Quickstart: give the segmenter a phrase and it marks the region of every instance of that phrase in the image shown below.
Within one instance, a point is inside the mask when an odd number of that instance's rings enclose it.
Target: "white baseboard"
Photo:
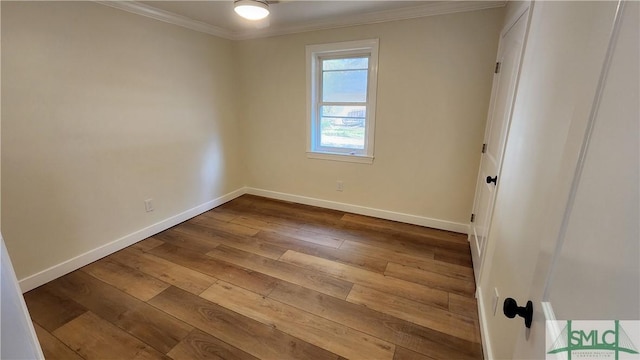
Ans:
[[[483,301],[482,291],[479,285],[476,290],[476,296],[478,309],[479,321],[484,359],[490,360],[494,358],[492,351],[491,344],[489,340],[489,332],[487,324],[487,319]]]
[[[249,194],[314,206],[332,209],[428,227],[463,233],[468,233],[468,224],[458,223],[384,210],[308,197],[247,187],[243,187],[229,193],[132,233],[39,272],[18,281],[23,293],[42,285],[75,270],[149,237],[245,194]]]
[[[297,195],[247,187],[246,193],[254,195],[319,207],[348,212],[390,220],[434,228],[444,230],[468,234],[468,225],[466,224],[402,213],[361,206],[308,197]]]
[[[241,188],[222,196],[190,209],[166,219],[144,228],[124,236],[111,242],[86,252],[68,260],[20,280],[19,283],[22,293],[26,292],[73,271],[122,249],[135,243],[167,229],[187,220],[236,198],[246,193],[246,188]]]

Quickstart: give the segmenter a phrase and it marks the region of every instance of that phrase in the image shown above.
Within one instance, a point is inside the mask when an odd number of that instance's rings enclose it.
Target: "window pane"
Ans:
[[[321,113],[321,123],[320,144],[324,147],[333,147],[349,149],[364,149],[365,127],[366,106],[322,106]]]
[[[321,117],[329,117],[352,118],[366,118],[366,106],[325,106],[327,105],[321,107]]]
[[[368,69],[368,57],[364,57],[360,58],[355,58],[335,59],[323,60],[323,70],[345,70]]]
[[[341,71],[323,72],[323,102],[367,102],[367,70],[349,70],[347,71]]]

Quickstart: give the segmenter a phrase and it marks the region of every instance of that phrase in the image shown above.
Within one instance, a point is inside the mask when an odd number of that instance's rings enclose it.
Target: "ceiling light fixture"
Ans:
[[[253,20],[259,20],[264,18],[269,15],[269,7],[266,1],[258,0],[234,0],[234,10],[237,14],[246,19]]]

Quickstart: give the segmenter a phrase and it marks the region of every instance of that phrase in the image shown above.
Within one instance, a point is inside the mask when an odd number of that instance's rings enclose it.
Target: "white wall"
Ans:
[[[535,2],[533,7],[530,25],[504,158],[483,268],[478,290],[481,322],[484,326],[483,339],[492,351],[484,353],[490,358],[503,359],[512,357],[518,339],[524,339],[522,318],[509,319],[503,315],[502,305],[505,298],[514,297],[521,306],[528,300],[534,301],[534,322],[542,315],[538,299],[528,296],[544,286],[548,269],[537,264],[550,259],[553,255],[574,173],[607,48],[616,2]],[[533,335],[527,342],[539,345],[545,341]],[[532,334],[544,327],[544,323],[533,323]],[[575,297],[571,300],[592,305],[592,300]],[[602,260],[592,264],[597,271],[603,271]],[[498,291],[497,310],[494,315],[494,289]],[[607,240],[609,245],[624,243],[619,240]],[[561,319],[593,319],[589,316]],[[590,278],[594,287],[598,285],[598,279]],[[578,287],[572,286],[567,292],[575,292]],[[544,354],[540,345],[537,358]],[[580,238],[581,245],[587,245],[586,239]]]
[[[89,2],[2,2],[2,192],[3,235],[24,289],[31,288],[161,229],[169,222],[206,209],[220,197],[245,186],[392,211],[466,227],[471,207],[503,8],[233,42]],[[368,38],[380,38],[375,164],[369,165],[306,159],[305,45]],[[145,213],[143,200],[153,197],[156,211]],[[345,181],[345,192],[335,192],[335,180]]]
[[[20,289],[17,280],[2,234],[0,232],[0,358],[5,359],[43,359],[44,356],[41,349],[23,297]],[[1,25],[1,6],[0,8],[0,27]],[[1,55],[0,57],[0,68],[1,66]],[[1,97],[1,87],[0,89],[0,99]]]
[[[2,2],[2,231],[18,277],[22,279],[242,187],[243,179],[234,98],[235,71],[232,42],[89,2]],[[143,200],[154,198],[155,211],[146,214]]]
[[[421,217],[458,223],[464,228],[469,220],[489,99],[498,38],[503,14],[502,8],[313,32],[238,42],[236,47],[242,89],[240,112],[249,186],[256,188],[410,214]],[[374,164],[370,165],[310,159],[306,158],[306,108],[305,45],[379,37],[380,41]],[[344,181],[344,192],[335,192],[336,180]]]

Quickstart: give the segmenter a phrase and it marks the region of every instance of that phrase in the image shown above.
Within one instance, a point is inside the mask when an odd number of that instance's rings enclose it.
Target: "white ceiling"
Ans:
[[[347,26],[373,23],[442,14],[483,9],[504,6],[505,1],[400,1],[390,0],[364,1],[349,1],[331,0],[327,1],[285,0],[270,5],[271,14],[264,20],[254,22],[240,18],[233,12],[233,0],[219,0],[215,1],[99,1],[103,4],[196,30],[231,39],[244,39]]]

